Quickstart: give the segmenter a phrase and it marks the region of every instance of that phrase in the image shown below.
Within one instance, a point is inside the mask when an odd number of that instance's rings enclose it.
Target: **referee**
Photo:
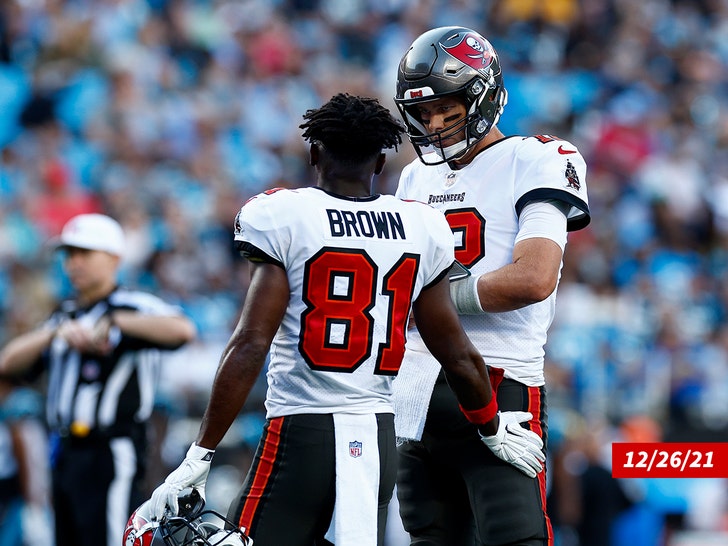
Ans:
[[[196,334],[195,326],[177,307],[167,304],[157,296],[117,286],[117,275],[124,248],[124,236],[121,226],[113,218],[98,214],[83,214],[72,218],[64,227],[55,247],[64,253],[63,268],[75,290],[75,297],[63,302],[40,327],[9,342],[0,353],[0,374],[13,375],[48,371],[46,412],[53,447],[52,474],[57,546],[118,546],[130,513],[139,504],[146,457],[146,424],[152,412],[162,350],[173,350],[192,340]]]

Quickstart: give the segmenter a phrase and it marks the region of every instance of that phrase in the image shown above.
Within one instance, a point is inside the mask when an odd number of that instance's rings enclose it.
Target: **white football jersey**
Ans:
[[[452,233],[443,215],[433,208],[418,202],[405,201],[390,195],[378,195],[367,198],[348,198],[331,194],[315,187],[298,189],[276,189],[259,194],[244,205],[236,217],[235,240],[254,247],[251,260],[264,253],[264,260],[279,264],[286,270],[290,287],[290,301],[285,316],[272,344],[267,374],[268,386],[266,405],[268,417],[305,413],[330,413],[344,410],[349,413],[393,412],[391,402],[392,380],[399,369],[404,352],[411,305],[423,288],[441,279],[454,260]]]
[[[426,166],[418,159],[406,166],[402,173],[396,195],[402,198],[418,200],[443,210],[455,237],[455,257],[477,276],[511,263],[513,248],[519,232],[519,215],[528,202],[554,200],[565,202],[570,207],[567,218],[567,231],[584,228],[590,221],[586,187],[586,163],[574,144],[548,136],[522,137],[516,136],[499,141],[480,152],[469,165],[459,170],[451,170],[448,165]],[[546,300],[514,311],[461,316],[461,322],[488,365],[504,368],[506,376],[530,386],[544,385],[543,367],[544,349],[548,329],[554,316],[556,290]],[[418,335],[410,335],[410,348],[419,351],[426,351]]]

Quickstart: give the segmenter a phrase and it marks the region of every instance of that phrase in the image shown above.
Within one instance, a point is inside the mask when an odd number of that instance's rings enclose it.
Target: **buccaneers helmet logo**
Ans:
[[[495,54],[490,44],[486,42],[474,34],[470,33],[464,35],[460,42],[452,46],[447,46],[441,44],[444,50],[454,58],[471,67],[477,70],[482,70],[488,68],[492,62]]]

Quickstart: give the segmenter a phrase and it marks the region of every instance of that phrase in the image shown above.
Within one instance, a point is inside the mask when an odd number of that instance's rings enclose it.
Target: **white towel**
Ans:
[[[325,538],[337,546],[377,546],[377,520],[380,470],[376,414],[359,415],[339,413],[334,415],[336,470],[336,496],[334,512],[331,523]]]
[[[393,381],[393,404],[395,412],[395,428],[398,442],[421,439],[427,415],[430,399],[438,376],[441,369],[439,362],[428,352],[407,349],[398,374]]]

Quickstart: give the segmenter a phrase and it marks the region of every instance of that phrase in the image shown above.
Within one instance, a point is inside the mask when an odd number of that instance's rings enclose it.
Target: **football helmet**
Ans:
[[[178,498],[180,513],[176,516],[166,516],[159,520],[152,520],[149,499],[133,512],[128,521],[123,537],[122,546],[253,546],[253,540],[245,534],[245,530],[237,527],[216,511],[204,509],[205,502],[196,489],[187,489]]]
[[[428,165],[435,165],[460,158],[489,132],[497,122],[507,102],[507,92],[503,84],[500,62],[494,48],[481,34],[467,28],[454,26],[433,29],[422,34],[415,40],[400,61],[398,72],[395,102],[406,125],[408,137],[422,162]],[[467,116],[435,133],[428,133],[421,121],[417,104],[453,95],[457,96],[465,102]],[[462,131],[465,138],[445,148],[441,140],[455,135]],[[429,151],[435,151],[437,156],[422,157]]]

